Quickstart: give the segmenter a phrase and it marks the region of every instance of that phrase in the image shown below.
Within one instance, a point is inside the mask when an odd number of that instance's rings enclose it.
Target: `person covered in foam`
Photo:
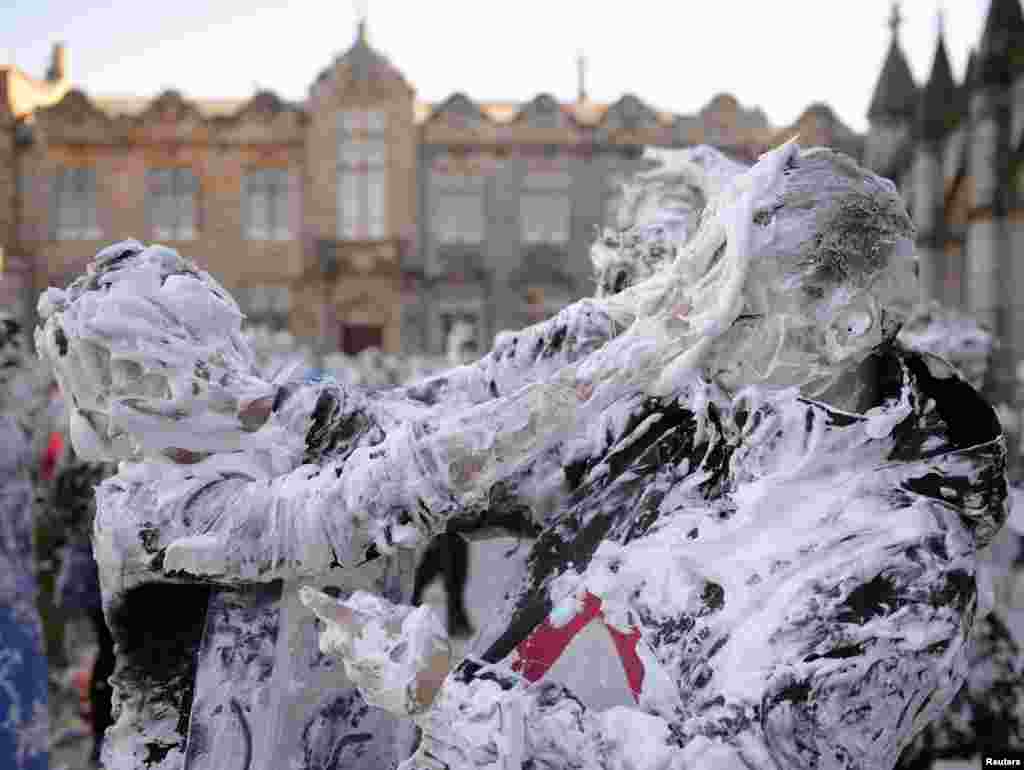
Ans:
[[[994,413],[944,360],[906,352],[893,340],[916,298],[911,248],[912,226],[892,186],[827,150],[787,156],[765,196],[731,208],[728,196],[767,180],[764,165],[702,211],[700,230],[674,256],[655,227],[651,262],[682,281],[640,280],[611,287],[609,307],[639,322],[591,358],[601,358],[639,329],[646,338],[691,339],[667,366],[657,366],[639,393],[602,407],[604,419],[563,453],[572,497],[537,540],[523,585],[509,600],[502,623],[443,681],[432,700],[420,690],[438,680],[438,655],[422,654],[413,707],[409,711],[425,735],[410,768],[517,766],[696,768],[892,767],[917,732],[941,713],[964,681],[970,659],[969,632],[985,608],[977,587],[976,551],[990,541],[1007,515],[1003,438]],[[642,677],[634,707],[592,711],[558,681],[531,682],[530,642],[539,627],[563,625],[595,596],[607,621],[635,637]],[[345,606],[311,594],[305,601],[329,626],[321,645],[350,664],[360,656],[346,640],[368,636],[375,623],[348,617]],[[378,673],[363,686],[372,691],[388,678]],[[729,302],[738,283],[744,297]]]
[[[348,768],[386,768],[408,754],[413,730],[384,711],[369,708],[338,666],[318,652],[312,618],[299,602],[298,584],[276,581],[301,579],[344,596],[359,588],[401,603],[412,599],[415,552],[409,548],[378,559],[386,548],[344,546],[335,556],[324,542],[315,519],[303,518],[339,471],[356,472],[367,450],[433,414],[492,401],[593,351],[616,333],[615,325],[601,308],[584,303],[518,335],[480,360],[398,390],[378,392],[325,380],[302,380],[286,367],[274,378],[263,375],[241,330],[243,316],[229,293],[195,263],[166,248],[127,241],[100,251],[86,274],[64,290],[52,288],[39,300],[43,326],[36,332],[39,353],[51,363],[69,405],[72,441],[84,459],[120,461],[119,473],[98,488],[94,539],[106,617],[117,642],[116,723],[104,743],[104,764],[110,768],[183,768],[223,768],[248,755],[253,767],[315,767],[343,760]],[[237,541],[240,572],[212,576],[219,531]],[[465,535],[501,530],[510,513],[495,511]],[[248,513],[277,519],[245,524]],[[245,653],[227,654],[242,639]],[[515,520],[517,527],[536,530],[536,524]],[[188,547],[168,548],[185,535]],[[227,522],[234,516],[248,536]]]
[[[23,421],[32,391],[28,360],[28,341],[18,320],[6,314],[0,314],[0,766],[14,770],[46,770],[49,760],[48,669],[43,628],[37,603],[38,589],[35,541],[36,513],[31,473],[33,461],[27,427]]]
[[[949,702],[965,675],[964,643],[977,609],[974,555],[1005,520],[1004,445],[994,412],[941,360],[907,354],[892,341],[915,298],[911,222],[893,186],[835,152],[787,144],[703,197],[696,229],[661,227],[655,236],[669,245],[648,276],[607,296],[573,305],[548,324],[511,336],[481,361],[415,387],[377,395],[330,391],[329,408],[289,413],[286,382],[266,393],[243,372],[215,379],[233,398],[209,399],[199,387],[145,391],[114,381],[100,355],[98,387],[71,376],[61,383],[106,394],[81,403],[104,414],[96,435],[135,457],[155,449],[187,476],[126,475],[101,487],[97,542],[122,581],[209,580],[230,584],[297,578],[411,548],[442,529],[470,529],[516,515],[542,526],[522,582],[499,621],[450,674],[443,630],[409,608],[357,593],[341,604],[309,590],[301,597],[329,626],[324,650],[338,656],[370,702],[417,721],[424,735],[409,767],[487,767],[499,762],[582,767],[892,767],[902,747]],[[556,682],[531,683],[522,655],[536,630],[570,616],[589,595],[601,602],[605,619],[633,638],[642,673],[634,706],[593,713]],[[98,283],[54,297],[39,343],[59,370],[75,344],[111,344],[74,319],[84,296],[103,306],[120,270],[131,272],[146,252],[135,249],[118,270],[97,270]],[[175,423],[205,409],[221,414],[244,448],[222,451],[171,428],[160,441],[135,439],[123,408]],[[290,419],[316,460],[271,464],[264,478],[242,477],[240,457],[273,450],[258,444]],[[545,356],[543,335],[561,324],[558,344]],[[352,424],[373,426],[352,442]],[[181,378],[179,363],[161,378]]]

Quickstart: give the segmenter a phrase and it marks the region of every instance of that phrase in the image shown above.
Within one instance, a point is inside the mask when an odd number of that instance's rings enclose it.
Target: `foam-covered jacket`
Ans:
[[[324,496],[348,478],[366,479],[360,471],[378,450],[435,415],[501,400],[533,379],[547,377],[598,348],[618,332],[611,320],[591,302],[583,301],[541,324],[510,336],[480,361],[406,388],[374,393],[329,382],[290,383],[280,390],[266,430],[276,431],[275,452],[224,453],[192,465],[149,462],[125,465],[98,489],[94,538],[106,614],[117,643],[115,719],[104,746],[104,765],[112,769],[254,770],[285,767],[304,770],[391,768],[411,751],[412,726],[366,704],[344,676],[342,666],[318,652],[316,619],[298,602],[295,579],[343,592],[363,588],[398,602],[410,601],[415,550],[403,548],[384,559],[368,539],[360,549],[328,536],[326,514],[340,512]],[[189,569],[167,567],[168,547],[182,538],[230,543],[231,566],[221,569],[194,562]],[[524,519],[518,511],[488,523],[517,526]],[[365,493],[381,498],[380,489],[370,486]]]
[[[510,601],[500,628],[449,677],[431,711],[421,719],[427,737],[416,767],[535,767],[687,769],[891,768],[918,730],[942,713],[966,678],[969,636],[978,606],[975,555],[1005,521],[1004,439],[993,411],[943,362],[892,348],[880,350],[847,380],[860,405],[849,413],[784,392],[746,391],[733,398],[700,379],[684,384],[671,398],[624,397],[565,456],[569,502],[533,546],[525,581]],[[530,683],[518,673],[529,669],[529,638],[541,625],[563,623],[589,594],[601,602],[605,620],[622,632],[638,634],[637,653],[643,671],[636,707],[590,712],[558,682]]]

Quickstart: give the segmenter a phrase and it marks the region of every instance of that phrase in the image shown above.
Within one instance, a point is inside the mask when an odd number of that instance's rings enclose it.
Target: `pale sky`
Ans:
[[[827,101],[847,125],[864,132],[868,105],[889,41],[890,0],[629,0],[623,4],[593,0],[517,0],[501,3],[485,0],[294,0],[288,3],[265,0],[177,0],[171,2],[44,0],[14,0],[14,7],[0,7],[0,57],[42,77],[53,41],[64,40],[69,47],[73,80],[91,94],[149,96],[171,86],[192,97],[247,98],[257,87],[273,89],[286,99],[302,100],[317,74],[352,43],[359,7],[367,7],[369,40],[401,69],[423,100],[440,101],[458,89],[479,100],[525,100],[545,90],[566,101],[576,97],[576,53],[582,49],[587,59],[587,91],[594,100],[611,101],[630,90],[656,108],[681,113],[695,112],[720,90],[733,93],[745,106],[760,105],[775,126],[790,124],[811,101]],[[963,76],[969,49],[977,44],[990,0],[904,0],[901,39],[913,73],[920,83],[930,70],[936,40],[938,6],[944,5],[946,37],[955,77]]]

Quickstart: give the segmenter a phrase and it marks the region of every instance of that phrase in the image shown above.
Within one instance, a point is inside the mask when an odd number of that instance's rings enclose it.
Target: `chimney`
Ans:
[[[54,44],[51,55],[51,62],[46,74],[47,81],[54,83],[58,83],[66,81],[69,77],[68,54],[65,43],[59,42]]]
[[[587,96],[585,86],[585,69],[586,61],[581,51],[577,56],[577,69],[578,83],[577,102],[581,104],[587,101]]]

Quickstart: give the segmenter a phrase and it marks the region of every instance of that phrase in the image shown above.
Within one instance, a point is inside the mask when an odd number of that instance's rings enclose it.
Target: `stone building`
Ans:
[[[24,202],[21,186],[25,180],[20,173],[21,159],[30,140],[28,127],[35,112],[59,103],[69,92],[67,52],[62,44],[53,48],[52,59],[44,80],[35,79],[13,66],[0,66],[0,311],[23,317],[30,314],[34,291],[36,262],[19,242],[23,234]]]
[[[1020,257],[1024,250],[1024,18],[1020,0],[992,0],[981,37],[970,57],[965,78],[958,83],[953,75],[941,28],[928,81],[915,83],[899,43],[899,4],[893,6],[892,40],[869,110],[870,130],[866,138],[865,163],[894,181],[907,199],[918,229],[918,255],[924,296],[971,312],[996,333],[999,340],[986,388],[995,400],[1022,405],[1017,397],[1016,369],[1024,354],[1024,271]]]
[[[409,349],[444,350],[444,340],[458,321],[476,328],[479,348],[486,348],[495,333],[543,319],[568,303],[593,292],[589,248],[600,227],[613,224],[620,192],[619,183],[641,167],[643,146],[678,147],[713,139],[736,155],[752,158],[765,149],[774,135],[761,113],[744,110],[732,96],[719,95],[694,120],[656,111],[629,93],[611,105],[592,103],[582,91],[575,102],[564,104],[543,93],[524,104],[476,103],[459,92],[422,115],[418,146],[418,247],[404,262],[403,339]]]
[[[732,95],[719,94],[695,115],[660,112],[630,93],[607,105],[587,98],[581,65],[579,94],[567,103],[543,93],[524,103],[474,101],[460,92],[437,104],[423,103],[401,71],[370,45],[362,22],[352,46],[316,76],[303,103],[288,103],[266,90],[243,100],[188,99],[172,89],[151,98],[105,98],[73,87],[64,48],[57,46],[47,79],[39,81],[11,66],[0,72],[0,244],[6,261],[0,279],[0,301],[30,315],[39,289],[68,282],[104,244],[128,237],[161,242],[199,259],[237,296],[251,320],[289,330],[323,349],[441,352],[456,325],[483,350],[497,332],[536,320],[592,290],[588,249],[599,227],[612,223],[619,181],[641,166],[642,147],[709,143],[748,161],[799,129],[805,142],[833,144],[859,156],[862,142],[823,104],[812,105],[789,129],[773,128],[760,110],[743,107]]]

